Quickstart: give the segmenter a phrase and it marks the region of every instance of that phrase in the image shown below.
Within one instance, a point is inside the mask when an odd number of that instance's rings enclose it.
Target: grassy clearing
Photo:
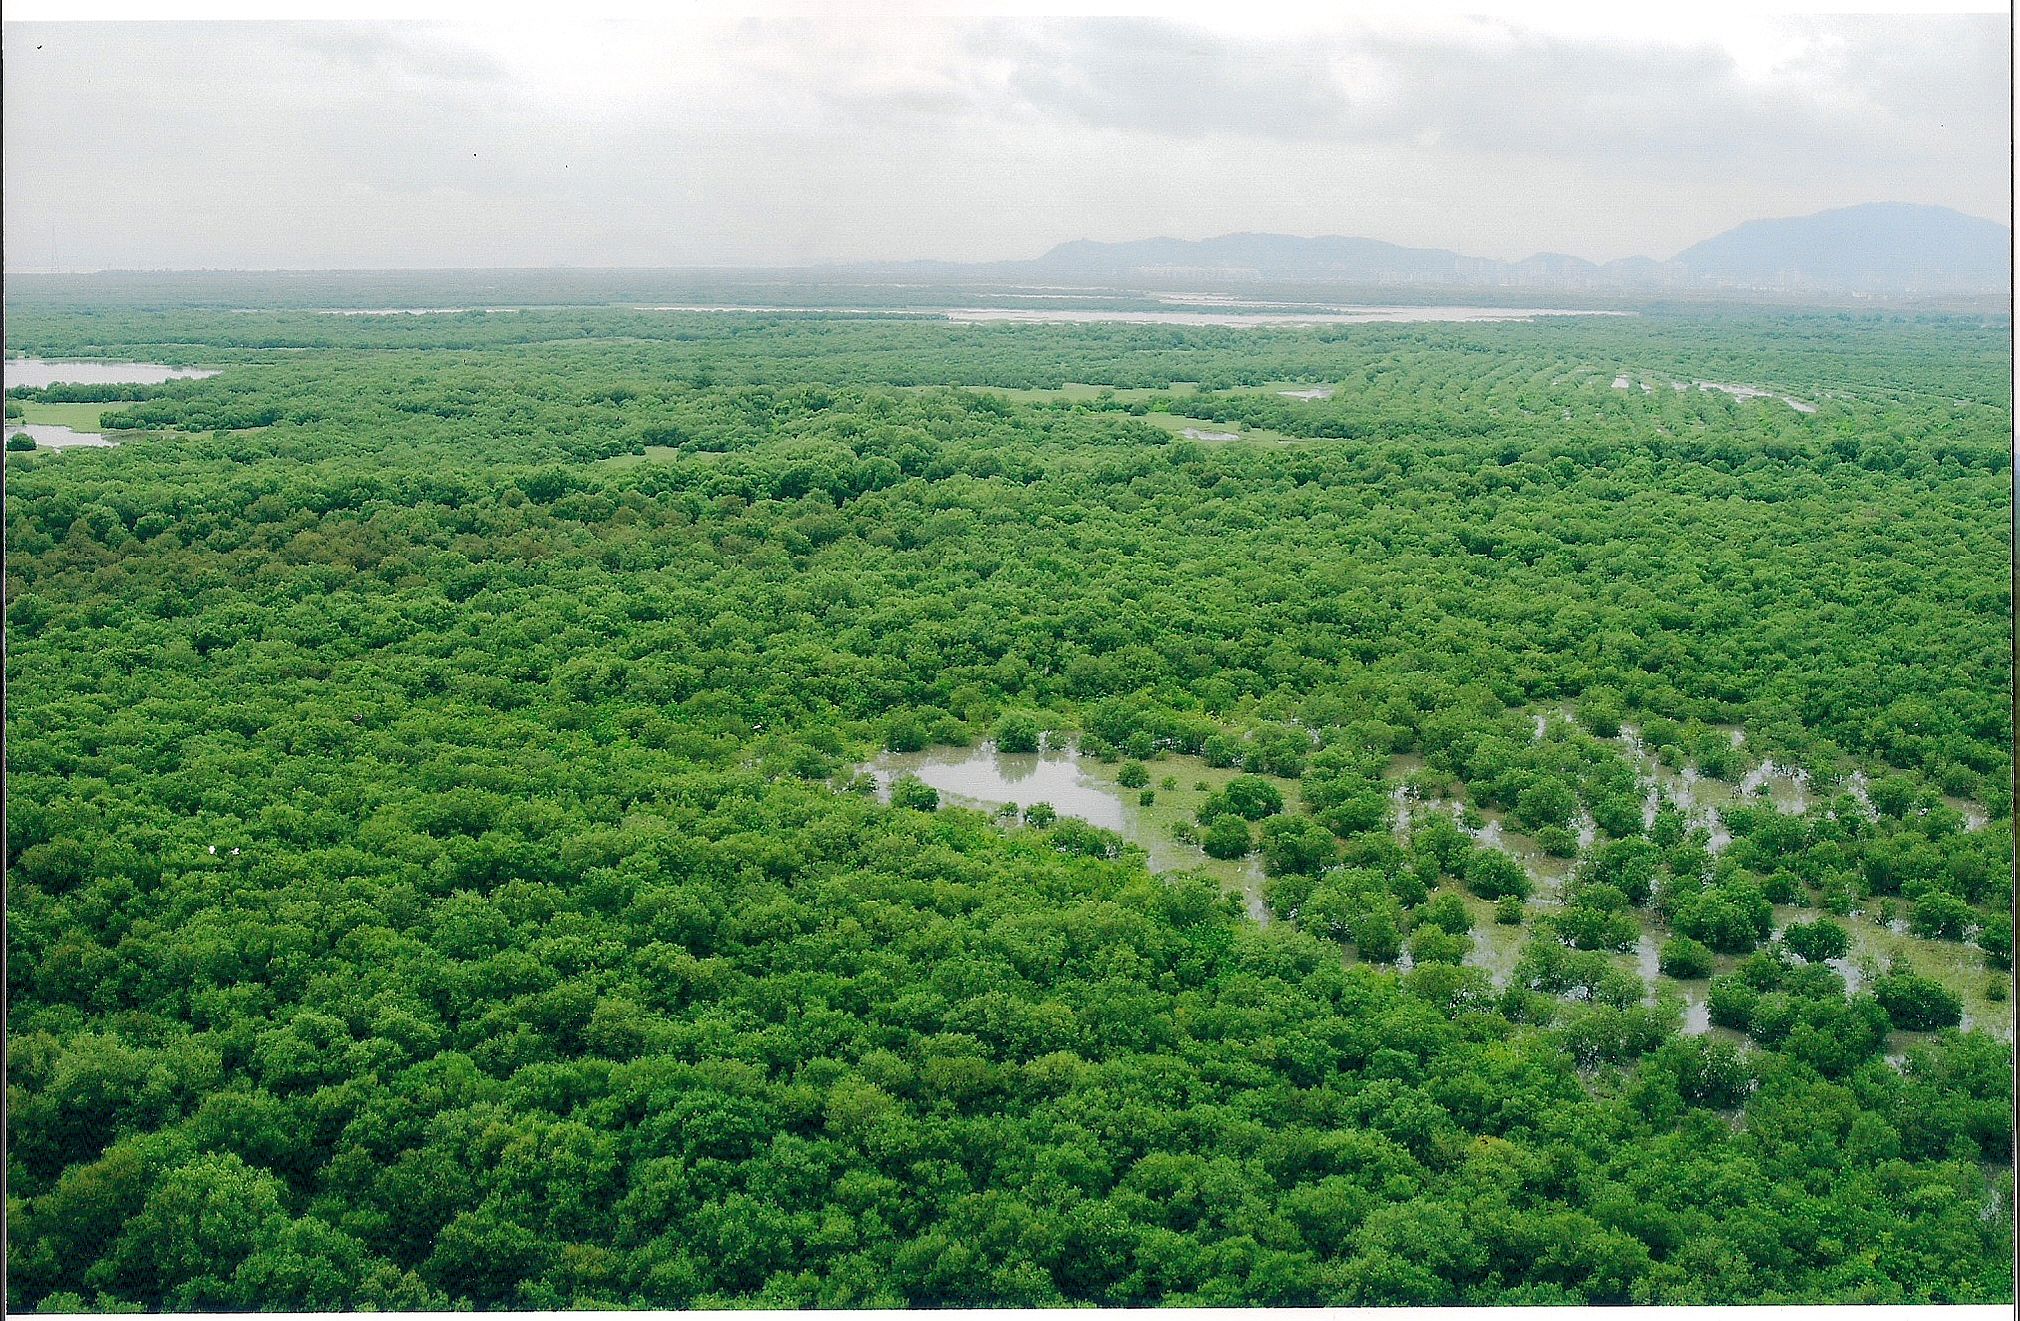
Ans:
[[[1240,442],[1277,445],[1298,443],[1300,439],[1277,431],[1261,428],[1248,427],[1236,422],[1220,422],[1162,412],[1143,413],[1141,420],[1181,436],[1189,429],[1209,434],[1233,433]],[[1234,443],[1230,442],[1207,442],[1212,443]]]
[[[1338,387],[1335,383],[1324,381],[1303,381],[1286,379],[1264,382],[1261,386],[1253,387],[1254,391],[1274,395],[1280,392],[1299,392],[1317,389],[1333,389],[1337,395]]]
[[[1090,402],[1102,399],[1110,399],[1121,402],[1137,402],[1161,395],[1190,395],[1198,392],[1198,384],[1190,382],[1174,382],[1168,387],[1116,387],[1083,383],[1068,383],[1060,387],[1038,388],[1021,388],[986,386],[962,386],[967,390],[999,396],[1014,402],[1029,403],[1054,402]]]
[[[621,470],[656,462],[669,462],[678,458],[681,452],[677,446],[646,446],[644,453],[616,455],[596,461],[595,466],[607,469]]]
[[[39,425],[60,425],[79,431],[98,431],[101,427],[103,414],[118,411],[128,406],[126,402],[52,403],[33,401],[19,401],[23,416],[6,419],[10,422]]]

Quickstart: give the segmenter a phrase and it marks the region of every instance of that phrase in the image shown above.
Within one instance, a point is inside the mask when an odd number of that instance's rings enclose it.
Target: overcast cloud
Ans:
[[[1693,32],[1686,23],[1592,34],[1495,20],[1365,20],[1261,34],[1148,20],[762,20],[471,29],[405,25],[8,24],[5,29],[5,252],[8,268],[767,264],[918,258],[1026,258],[1069,238],[1201,237],[1237,230],[1354,234],[1510,259],[1547,249],[1602,260],[1638,253],[1662,257],[1742,220],[1877,200],[1929,202],[2004,220],[2010,182],[2008,30],[2003,15],[1767,19]]]

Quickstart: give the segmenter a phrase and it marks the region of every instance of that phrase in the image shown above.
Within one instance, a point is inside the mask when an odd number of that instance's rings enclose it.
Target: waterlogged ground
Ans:
[[[1702,391],[1713,391],[1727,394],[1742,403],[1759,398],[1778,399],[1799,413],[1810,414],[1817,412],[1817,406],[1810,402],[1769,389],[1755,386],[1693,379],[1685,381],[1620,373],[1612,380],[1612,388],[1622,390],[1637,388],[1645,394],[1653,393],[1657,385],[1651,382],[1666,383],[1672,390],[1680,392],[1695,388]]]
[[[8,419],[4,435],[10,438],[20,434],[26,434],[35,440],[38,451],[55,451],[74,448],[103,448],[117,445],[117,441],[99,433],[78,431],[66,426],[24,422],[14,419]]]
[[[655,462],[669,462],[679,459],[682,450],[675,446],[647,445],[642,453],[614,455],[597,461],[599,466],[611,469],[629,468]]]
[[[128,407],[126,402],[54,403],[29,400],[16,403],[21,410],[21,417],[8,419],[10,427],[19,423],[56,425],[80,431],[96,431],[101,428],[103,415]]]
[[[1197,392],[1197,382],[1175,382],[1167,387],[1123,387],[1075,382],[1070,382],[1061,386],[1032,388],[986,386],[968,386],[960,387],[972,392],[999,396],[1015,402],[1038,403],[1059,401],[1072,402],[1088,402],[1110,399],[1125,403],[1142,401],[1156,396],[1193,394]],[[940,386],[909,387],[924,390],[945,388]]]
[[[1037,802],[1049,803],[1059,814],[1073,816],[1116,833],[1144,850],[1153,873],[1199,872],[1242,894],[1251,917],[1267,923],[1269,914],[1261,899],[1262,872],[1256,856],[1231,861],[1211,858],[1195,844],[1179,838],[1179,828],[1189,826],[1208,797],[1241,772],[1212,767],[1196,757],[1166,753],[1146,763],[1153,802],[1141,803],[1142,790],[1124,787],[1115,780],[1122,763],[1105,763],[1065,747],[1050,747],[1037,754],[1006,754],[987,743],[969,748],[937,747],[914,753],[886,753],[866,768],[875,779],[879,795],[888,798],[891,780],[910,773],[939,792],[944,802],[993,811],[1011,803],[1021,809]],[[1296,782],[1266,777],[1276,784],[1288,803],[1296,801]]]
[[[1893,960],[1905,959],[1918,973],[1941,981],[1963,1000],[1963,1027],[1981,1029],[2011,1041],[2014,1036],[2014,1008],[2011,1001],[1992,1001],[1986,993],[1994,979],[1977,948],[1956,942],[1925,939],[1906,932],[1897,918],[1890,924],[1882,923],[1877,912],[1862,909],[1838,920],[1850,933],[1852,944],[1846,957],[1831,963],[1853,990],[1884,971]],[[1819,914],[1815,910],[1778,905],[1775,910],[1777,933],[1791,922],[1814,920]],[[1913,1040],[1915,1034],[1895,1033],[1901,1041]]]
[[[1024,403],[1113,401],[1128,404],[1157,398],[1168,399],[1197,394],[1197,384],[1180,382],[1168,387],[1118,387],[1081,383],[1039,388],[963,387],[977,393],[989,394]],[[1142,413],[1139,419],[1184,439],[1214,443],[1241,441],[1264,444],[1296,444],[1301,439],[1274,430],[1159,411]],[[1333,387],[1313,387],[1294,382],[1270,382],[1259,388],[1295,398],[1311,400],[1332,398]]]
[[[4,436],[26,434],[36,441],[36,452],[107,448],[120,444],[122,436],[103,430],[103,415],[128,406],[121,401],[68,403],[19,400],[20,416],[5,418]],[[44,387],[55,384],[84,384],[97,385],[154,384],[177,379],[195,379],[217,375],[217,371],[146,363],[99,361],[62,361],[7,357],[4,362],[5,387]]]
[[[1986,995],[1996,978],[1975,945],[1916,937],[1876,904],[1839,919],[1853,938],[1846,958],[1832,962],[1853,990],[1899,958],[1950,988],[1964,1003],[1965,1022],[2010,1040],[2015,1035],[2013,1006]],[[1624,725],[1617,741],[1642,774],[1645,824],[1653,820],[1658,803],[1670,803],[1708,837],[1707,851],[1717,854],[1732,840],[1721,813],[1734,805],[1767,802],[1782,812],[1801,815],[1820,798],[1805,772],[1763,760],[1737,782],[1702,776],[1692,766],[1670,767],[1654,757],[1633,727]],[[1413,817],[1428,812],[1451,812],[1478,843],[1500,849],[1524,864],[1536,886],[1527,906],[1532,915],[1547,914],[1562,907],[1564,886],[1576,862],[1548,854],[1536,839],[1510,826],[1501,811],[1467,802],[1464,784],[1454,784],[1446,795],[1422,801],[1405,788],[1403,779],[1424,766],[1418,757],[1396,757],[1390,765],[1398,834],[1404,836]],[[1708,980],[1679,981],[1659,974],[1659,949],[1668,932],[1646,923],[1634,952],[1616,957],[1648,982],[1653,992],[1670,988],[1683,996],[1686,1031],[1707,1031]],[[1465,896],[1474,924],[1474,949],[1466,962],[1488,970],[1498,985],[1505,985],[1530,931],[1529,925],[1496,925],[1492,904]],[[1821,917],[1817,909],[1781,904],[1775,908],[1775,935],[1789,924]],[[1983,807],[1962,800],[1949,800],[1973,830],[1987,823]],[[1573,720],[1571,711],[1537,712],[1536,737],[1544,737],[1553,722]],[[1729,972],[1741,961],[1737,956],[1717,956],[1715,974]],[[1578,822],[1581,848],[1593,843],[1592,822]],[[1732,726],[1715,726],[1743,747],[1744,731]],[[1849,788],[1863,800],[1863,776],[1853,775]]]
[[[1266,923],[1270,916],[1261,896],[1264,878],[1257,856],[1232,861],[1212,859],[1185,836],[1206,799],[1240,771],[1210,767],[1198,757],[1164,753],[1146,762],[1153,800],[1116,782],[1121,765],[1084,756],[1063,742],[1034,754],[1006,754],[989,744],[884,754],[864,768],[886,800],[893,778],[911,774],[938,791],[943,803],[991,811],[1046,802],[1058,812],[1114,832],[1144,850],[1150,871],[1203,873],[1242,896],[1251,918]],[[1521,924],[1500,924],[1493,904],[1459,891],[1473,924],[1467,964],[1486,970],[1497,986],[1507,986],[1536,918],[1560,909],[1577,860],[1551,855],[1537,839],[1513,827],[1501,811],[1470,802],[1462,782],[1426,798],[1407,782],[1426,767],[1419,757],[1397,756],[1388,767],[1396,834],[1402,839],[1430,813],[1450,815],[1478,842],[1521,861],[1535,884]],[[1832,964],[1854,990],[1899,958],[1950,988],[1965,1004],[1965,1025],[2013,1039],[2013,1007],[1986,994],[1996,979],[1974,945],[1915,937],[1877,905],[1838,919],[1851,935],[1852,949]],[[1660,763],[1629,726],[1618,737],[1624,751],[1641,770],[1648,798],[1643,813],[1652,820],[1658,801],[1673,804],[1708,835],[1714,853],[1730,841],[1720,811],[1742,802],[1767,801],[1786,813],[1809,811],[1820,797],[1803,772],[1762,762],[1736,783]],[[1708,1024],[1708,980],[1675,980],[1659,973],[1659,949],[1669,932],[1649,921],[1632,951],[1613,956],[1620,966],[1641,975],[1653,995],[1674,995],[1682,1004],[1686,1032],[1724,1032]],[[1784,904],[1775,908],[1775,930],[1820,916],[1817,910]],[[1589,818],[1577,822],[1581,850],[1593,844],[1597,833]],[[1569,711],[1537,712],[1537,738]],[[1275,779],[1288,807],[1299,803],[1296,781]],[[1953,805],[1980,825],[1983,808],[1960,802]],[[1719,955],[1714,975],[1733,970],[1740,958]],[[1914,1034],[1896,1033],[1901,1050]],[[1727,728],[1738,745],[1744,733]]]
[[[101,431],[103,414],[125,407],[123,403],[46,403],[35,401],[24,401],[19,404],[22,416],[6,418],[5,435],[27,434],[36,440],[39,450],[110,447],[119,443],[119,437],[106,435]]]
[[[1149,412],[1142,415],[1142,421],[1169,431],[1183,439],[1213,443],[1242,442],[1265,444],[1296,444],[1298,439],[1270,429],[1246,426],[1235,422],[1222,422],[1161,412]]]

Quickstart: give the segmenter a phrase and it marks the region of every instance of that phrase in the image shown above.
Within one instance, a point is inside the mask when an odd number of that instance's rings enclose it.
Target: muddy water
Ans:
[[[119,442],[96,432],[78,431],[62,425],[25,423],[9,420],[6,424],[4,434],[9,438],[17,434],[27,434],[36,440],[38,451],[50,451],[74,448],[97,448],[114,446]]]
[[[1049,751],[1032,754],[999,753],[991,744],[973,749],[936,749],[914,754],[892,754],[872,767],[882,794],[887,797],[891,778],[910,773],[946,796],[992,808],[1010,804],[1022,807],[1044,801],[1061,813],[1122,834],[1128,824],[1119,791],[1082,775],[1078,753]]]
[[[1978,830],[1989,824],[1989,817],[1983,806],[1970,801],[1945,794],[1941,800],[1945,806],[1958,813],[1962,819],[1962,829],[1967,832]]]
[[[1511,829],[1501,813],[1465,804],[1464,786],[1456,786],[1451,796],[1426,802],[1401,782],[1423,764],[1418,758],[1393,758],[1389,768],[1397,832],[1400,839],[1429,812],[1446,812],[1476,822],[1467,831],[1481,845],[1500,849],[1521,861],[1537,884],[1521,926],[1497,926],[1491,904],[1464,896],[1474,921],[1474,949],[1466,961],[1489,972],[1497,986],[1505,986],[1535,918],[1562,908],[1564,883],[1575,864],[1545,855],[1536,841]],[[1819,797],[1807,771],[1766,760],[1733,784],[1701,776],[1693,767],[1669,768],[1656,759],[1632,727],[1623,727],[1618,741],[1641,774],[1645,791],[1644,819],[1651,822],[1659,802],[1670,802],[1707,835],[1714,853],[1731,842],[1720,809],[1763,801],[1792,816],[1813,809]],[[1905,958],[1918,970],[1941,981],[1964,1001],[1966,1026],[1977,1026],[2010,1040],[2014,1036],[2012,1004],[1989,999],[1985,993],[1996,978],[1975,948],[1956,943],[1915,939],[1897,918],[1890,929],[1857,914],[1844,922],[1854,937],[1849,957],[1832,963],[1854,990],[1896,958]],[[1631,954],[1616,957],[1649,985],[1651,999],[1659,992],[1681,998],[1686,1033],[1716,1032],[1708,1020],[1708,980],[1675,981],[1660,974],[1660,947],[1668,931],[1646,923]],[[1532,714],[1534,738],[1546,737],[1554,719],[1574,720],[1569,710]],[[1777,928],[1816,916],[1813,911],[1788,906],[1776,908]],[[1579,827],[1581,853],[1594,844],[1595,827],[1581,815]],[[1983,817],[1983,809],[1961,801],[1951,804],[1971,822]],[[1741,748],[1745,733],[1735,726],[1714,726]],[[1854,774],[1846,787],[1864,801],[1865,777]],[[1739,960],[1721,956],[1715,971],[1729,973]]]
[[[1238,771],[1208,767],[1198,758],[1166,754],[1145,762],[1155,799],[1147,806],[1113,778],[1119,768],[1059,746],[1036,754],[1004,754],[987,744],[972,748],[937,748],[913,754],[885,754],[866,768],[886,798],[892,778],[909,772],[935,788],[948,803],[993,811],[1007,804],[1049,803],[1058,811],[1112,831],[1145,850],[1151,871],[1204,873],[1241,896],[1250,918],[1266,924],[1271,916],[1262,898],[1263,876],[1257,859],[1217,860],[1173,834]],[[1501,812],[1467,804],[1463,785],[1429,798],[1404,782],[1426,768],[1420,757],[1396,756],[1387,767],[1396,836],[1402,841],[1431,813],[1451,814],[1479,844],[1500,849],[1520,861],[1536,883],[1521,925],[1497,924],[1493,904],[1457,889],[1472,921],[1472,948],[1464,962],[1487,972],[1497,987],[1507,987],[1536,917],[1559,910],[1574,861],[1548,856],[1535,839],[1511,828]],[[1965,1025],[2013,1039],[2013,1007],[1985,995],[1995,978],[1974,946],[1912,937],[1898,920],[1889,929],[1862,912],[1839,920],[1853,936],[1851,952],[1832,964],[1854,991],[1898,957],[1949,987],[1965,1004]],[[1667,798],[1722,842],[1719,806],[1764,797],[1785,812],[1805,811],[1817,800],[1803,772],[1773,765],[1758,767],[1736,786],[1663,767],[1642,747],[1635,731],[1623,728],[1621,742],[1644,773],[1651,797]],[[1613,958],[1642,977],[1651,992],[1681,999],[1684,1032],[1726,1034],[1708,1023],[1708,980],[1676,981],[1660,975],[1659,952],[1668,931],[1649,922],[1631,951]],[[1818,916],[1815,910],[1781,905],[1775,909],[1776,929]],[[1275,779],[1290,809],[1298,804],[1296,783]],[[1592,823],[1580,818],[1581,851],[1592,843]],[[1730,972],[1739,959],[1720,956],[1715,972]]]
[[[1825,915],[1845,928],[1852,940],[1846,957],[1830,961],[1830,966],[1846,978],[1848,990],[1856,991],[1899,959],[1918,974],[1940,982],[1964,1003],[1963,1028],[1981,1030],[2010,1041],[2014,1039],[2014,1003],[1990,1000],[1985,993],[1995,979],[2007,979],[2007,974],[1988,969],[1981,950],[1972,945],[1950,941],[1925,939],[1909,934],[1903,921],[1881,926],[1872,913],[1861,909],[1842,917],[1820,914],[1817,910],[1777,904],[1774,910],[1776,935],[1793,922],[1808,922]],[[1904,1039],[1912,1034],[1894,1034]]]
[[[1808,809],[1810,787],[1808,773],[1767,761],[1758,765],[1738,785],[1702,776],[1691,764],[1675,770],[1659,760],[1632,726],[1623,725],[1616,740],[1640,775],[1644,795],[1643,825],[1652,826],[1659,806],[1666,802],[1684,815],[1690,825],[1703,829],[1708,837],[1708,850],[1716,855],[1730,843],[1731,836],[1724,823],[1721,809],[1764,799],[1785,813],[1798,814]],[[1740,730],[1726,728],[1737,747],[1745,740]]]
[[[1791,396],[1778,394],[1771,390],[1748,386],[1699,380],[1692,382],[1699,390],[1726,393],[1741,402],[1762,398],[1778,399],[1800,413],[1811,414],[1817,411],[1816,406]],[[1684,385],[1679,383],[1676,388],[1683,389]]]
[[[1538,913],[1546,913],[1562,907],[1563,888],[1575,861],[1549,856],[1535,839],[1509,827],[1502,812],[1466,803],[1463,786],[1455,786],[1452,794],[1426,800],[1404,782],[1426,766],[1423,759],[1412,754],[1391,757],[1386,773],[1393,783],[1390,793],[1394,830],[1399,841],[1407,843],[1413,826],[1433,814],[1449,814],[1470,837],[1483,846],[1499,849],[1521,862],[1535,884],[1521,924],[1503,925],[1497,922],[1494,903],[1476,897],[1457,884],[1449,887],[1463,902],[1472,921],[1472,946],[1463,963],[1486,971],[1497,988],[1506,989],[1522,949],[1531,934],[1530,920]]]
[[[1262,897],[1264,877],[1256,855],[1237,860],[1212,859],[1196,845],[1178,837],[1175,830],[1190,823],[1200,806],[1240,771],[1210,767],[1198,758],[1166,753],[1145,762],[1154,801],[1147,805],[1140,801],[1141,791],[1119,785],[1114,778],[1120,765],[1101,762],[1068,747],[1049,747],[1035,754],[1004,753],[987,743],[971,748],[938,747],[908,754],[886,753],[864,769],[876,780],[879,796],[887,799],[892,778],[910,773],[938,791],[946,803],[994,811],[1012,803],[1021,809],[1039,801],[1050,804],[1061,816],[1071,816],[1113,832],[1145,851],[1149,869],[1156,873],[1200,871],[1241,894],[1249,917],[1265,925],[1272,917]],[[1289,808],[1298,803],[1296,782],[1263,776],[1277,786]]]
[[[31,358],[6,358],[0,368],[5,387],[43,387],[59,383],[76,384],[154,384],[176,379],[194,379],[217,375],[211,370],[132,362],[45,360]]]
[[[1783,813],[1797,815],[1808,811],[1810,780],[1807,770],[1781,766],[1770,759],[1761,763],[1743,777],[1737,788],[1737,796],[1741,801],[1763,796]]]

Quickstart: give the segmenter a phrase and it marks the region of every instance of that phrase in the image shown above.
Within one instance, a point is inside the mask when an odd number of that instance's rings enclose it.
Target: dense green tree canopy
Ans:
[[[1980,989],[2010,961],[2009,327],[1966,318],[1667,312],[1590,321],[1240,331],[1162,326],[951,326],[920,317],[699,316],[594,307],[390,318],[153,305],[139,294],[94,305],[10,304],[10,349],[215,362],[218,377],[106,391],[117,449],[10,457],[6,476],[10,1308],[2011,1301],[2011,1025],[1964,1019],[1958,976]],[[982,740],[1034,752],[1045,729],[1143,766],[1146,794],[1191,757],[1225,783],[1191,833],[1255,882],[1253,908],[1199,874],[1151,874],[1143,849],[1036,801],[1007,816],[962,809],[917,780],[860,793],[872,757]],[[1653,765],[1735,777],[1767,758],[1809,774],[1805,810],[1733,805],[1719,838],[1669,803],[1648,817],[1630,730]],[[1951,963],[1848,970],[1832,932],[1893,922]],[[1612,390],[1624,368],[1787,389],[1817,412],[1699,390]],[[1671,978],[1699,979],[1712,1032],[1636,971],[1640,942]],[[1157,419],[1173,410],[1281,439],[1188,442]],[[1528,863],[1482,823],[1552,835]],[[1285,399],[1281,380],[1328,381],[1331,400]]]

